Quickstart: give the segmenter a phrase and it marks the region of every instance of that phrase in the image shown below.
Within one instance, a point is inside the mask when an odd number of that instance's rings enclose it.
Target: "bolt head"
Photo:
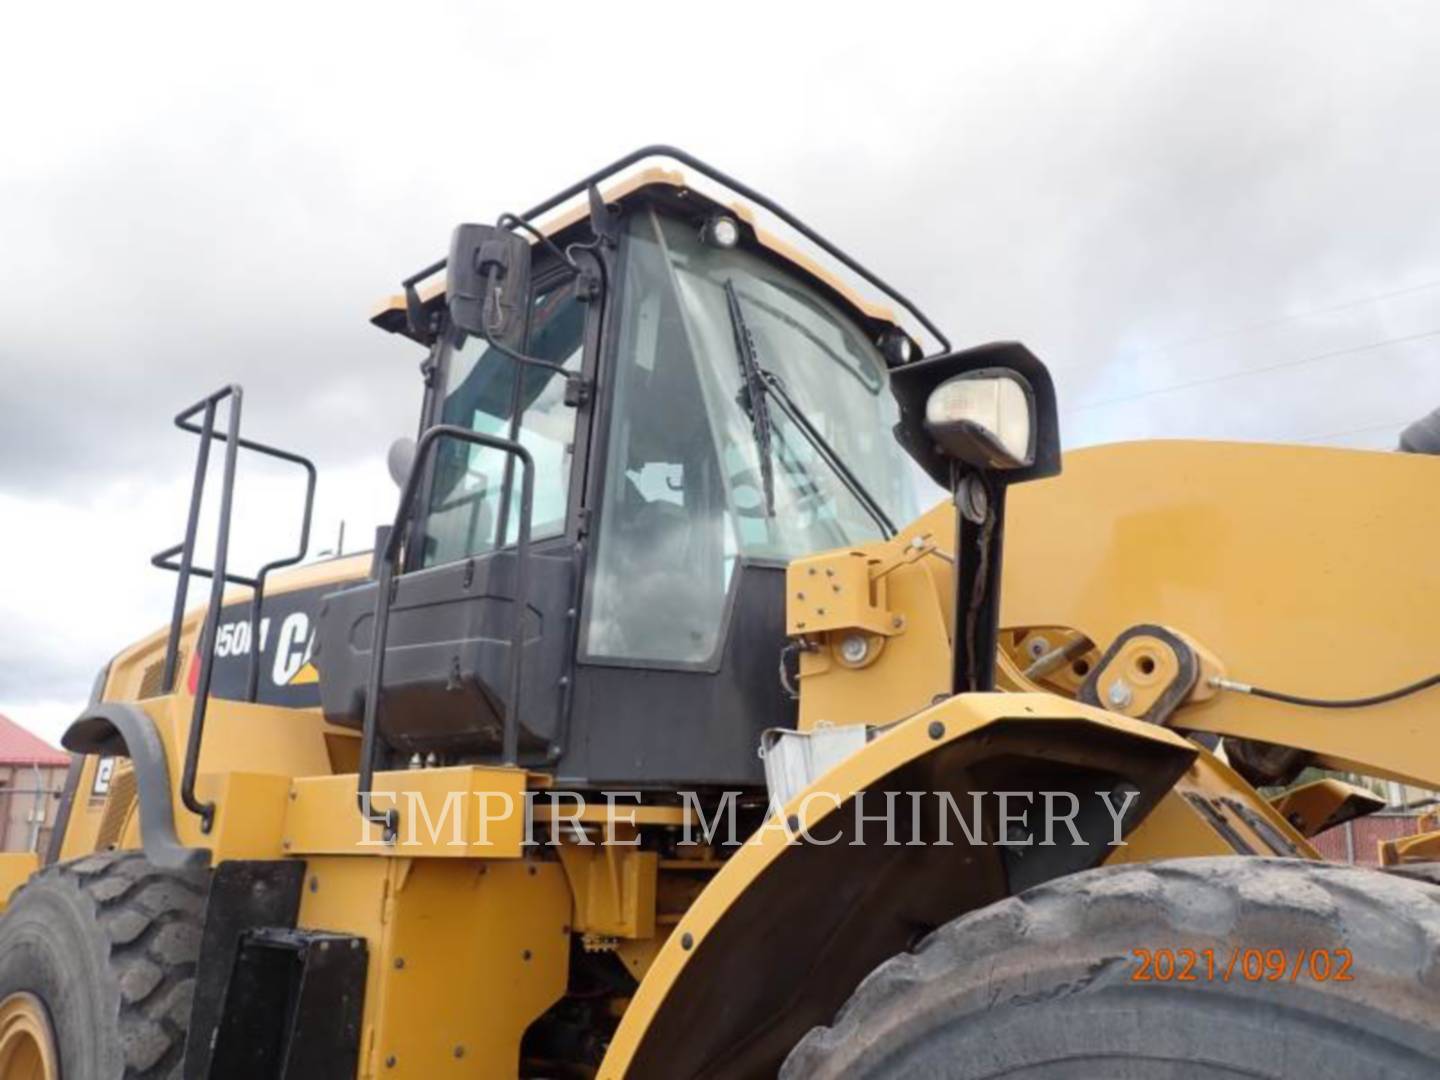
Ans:
[[[1107,694],[1107,700],[1112,707],[1118,709],[1123,709],[1129,706],[1134,700],[1133,692],[1127,683],[1122,679],[1118,679],[1110,685]]]
[[[842,659],[848,664],[859,664],[864,662],[868,655],[870,648],[870,644],[866,635],[858,633],[852,633],[844,636],[841,641],[839,650]]]

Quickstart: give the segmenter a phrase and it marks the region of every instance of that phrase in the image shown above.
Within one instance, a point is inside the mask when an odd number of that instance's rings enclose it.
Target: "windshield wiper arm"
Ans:
[[[753,339],[744,318],[732,279],[726,279],[724,289],[743,380],[738,399],[740,406],[750,417],[760,459],[760,468],[767,518],[775,517],[775,500],[772,437],[773,430],[765,394],[765,386],[756,357]]]
[[[809,420],[790,396],[779,376],[756,364],[756,371],[765,390],[773,396],[781,409],[827,463],[842,483],[880,527],[886,538],[894,537],[899,531],[881,506],[849,468],[831,444]]]
[[[769,394],[825,461],[843,485],[876,523],[887,538],[897,535],[898,530],[881,506],[849,468],[831,444],[808,419],[789,394],[779,376],[759,364],[753,340],[732,280],[727,278],[724,288],[745,384],[741,392],[741,406],[750,414],[761,453],[761,465],[768,516],[774,516],[774,486],[771,443],[773,428],[765,398]]]

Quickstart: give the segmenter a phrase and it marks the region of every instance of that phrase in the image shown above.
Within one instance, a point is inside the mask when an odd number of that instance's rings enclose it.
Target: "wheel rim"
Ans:
[[[53,1033],[45,1007],[38,997],[30,993],[20,992],[9,995],[0,1005],[0,1080],[59,1080],[60,1075]]]

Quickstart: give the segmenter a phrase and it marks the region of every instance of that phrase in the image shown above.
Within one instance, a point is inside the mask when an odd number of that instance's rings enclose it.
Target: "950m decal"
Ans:
[[[257,633],[252,635],[250,603],[242,602],[223,607],[216,635],[211,692],[214,697],[229,700],[245,700],[252,654],[258,645],[259,676],[256,701],[290,708],[319,706],[318,673],[314,664],[315,636],[318,609],[323,596],[344,585],[332,582],[323,586],[265,597]]]

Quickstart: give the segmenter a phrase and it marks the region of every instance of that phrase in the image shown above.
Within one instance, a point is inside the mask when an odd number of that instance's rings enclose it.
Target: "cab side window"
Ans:
[[[564,531],[574,450],[575,408],[563,404],[565,376],[548,368],[518,364],[477,338],[469,337],[449,348],[444,361],[445,393],[439,422],[521,442],[535,459],[535,480],[531,532],[533,540],[559,535]],[[489,448],[443,440],[436,450],[433,482],[424,524],[422,566],[433,566],[485,553],[516,541],[520,509],[520,468],[511,455]],[[525,352],[563,366],[568,373],[580,371],[586,306],[577,299],[573,278],[537,288],[533,299]]]

